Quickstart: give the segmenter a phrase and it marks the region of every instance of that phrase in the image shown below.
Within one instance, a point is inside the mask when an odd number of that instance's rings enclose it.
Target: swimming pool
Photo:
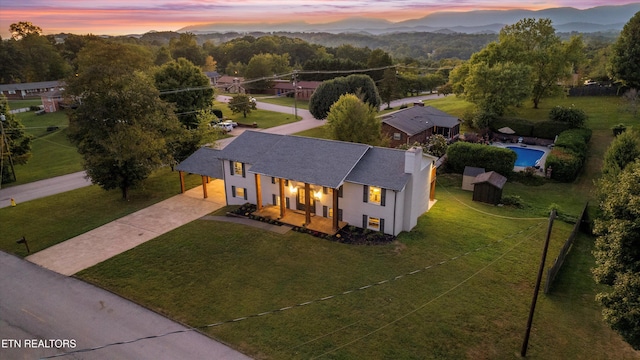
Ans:
[[[517,158],[515,164],[515,166],[529,167],[539,165],[539,161],[543,156],[545,154],[544,151],[526,148],[520,147],[511,146],[507,146],[507,148],[513,151],[517,154]]]

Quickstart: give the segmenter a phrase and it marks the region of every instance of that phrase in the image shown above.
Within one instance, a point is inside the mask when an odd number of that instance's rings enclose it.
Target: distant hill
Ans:
[[[398,32],[432,32],[441,33],[454,32],[472,34],[485,34],[498,33],[503,26],[515,23],[524,18],[549,18],[558,32],[580,32],[584,33],[610,31],[620,31],[633,15],[640,11],[640,3],[615,6],[601,6],[583,10],[568,7],[547,9],[535,11],[531,10],[483,10],[464,12],[437,12],[421,18],[394,23],[383,19],[357,17],[321,24],[311,24],[304,22],[270,23],[238,24],[224,24],[214,23],[189,26],[179,29],[179,32],[205,33],[220,32],[275,32],[279,31],[294,32],[362,33],[374,34],[384,34]]]

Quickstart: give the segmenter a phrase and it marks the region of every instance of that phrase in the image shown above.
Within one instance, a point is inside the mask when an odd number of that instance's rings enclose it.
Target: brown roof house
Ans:
[[[305,100],[309,100],[311,96],[322,82],[318,81],[299,81],[296,83],[297,91],[297,99]],[[286,96],[293,97],[294,90],[294,86],[292,82],[276,80],[272,89],[274,95],[282,96]]]
[[[490,171],[476,176],[474,183],[473,201],[477,201],[496,205],[499,204],[502,196],[502,190],[507,180],[507,178],[493,171]]]
[[[449,114],[430,106],[424,106],[420,103],[412,107],[395,112],[384,118],[382,122],[382,131],[386,136],[390,138],[390,147],[396,147],[405,144],[411,145],[417,142],[421,144],[426,143],[429,137],[435,134],[440,134],[450,140],[454,139],[459,135],[461,120],[455,116]]]

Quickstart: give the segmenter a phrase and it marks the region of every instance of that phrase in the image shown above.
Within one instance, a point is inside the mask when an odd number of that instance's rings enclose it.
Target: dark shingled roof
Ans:
[[[222,164],[218,157],[220,150],[203,147],[199,149],[186,159],[176,166],[176,170],[195,174],[208,176],[212,178],[221,179],[223,178],[223,171]]]
[[[267,152],[274,148],[274,145],[281,140],[282,135],[272,134],[248,130],[242,133],[221,150],[219,157],[220,159],[227,160],[236,161],[253,165],[257,163]]]
[[[383,122],[411,136],[422,132],[435,126],[440,127],[453,128],[461,121],[456,117],[430,106],[414,106],[394,113],[385,118]]]
[[[472,184],[477,184],[486,182],[492,185],[497,188],[502,189],[506,182],[507,178],[493,171],[489,171],[491,172],[486,172],[477,176]]]
[[[380,187],[397,191],[403,190],[410,177],[410,174],[404,172],[405,157],[405,151],[400,150],[374,147],[367,152],[346,179],[347,181],[355,183]]]
[[[486,172],[484,168],[473,167],[469,166],[465,166],[463,174],[463,176],[471,176],[475,178],[478,174],[479,175]]]
[[[370,145],[295,136],[281,136],[280,140],[256,163],[255,162],[249,171],[269,176],[288,179],[334,188],[338,188],[344,181],[347,176],[360,160],[370,147]]]

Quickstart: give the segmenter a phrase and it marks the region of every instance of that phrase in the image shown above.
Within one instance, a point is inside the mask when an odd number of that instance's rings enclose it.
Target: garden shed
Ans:
[[[474,183],[477,176],[486,172],[484,168],[473,167],[469,166],[465,166],[464,173],[463,171],[462,189],[469,191],[474,191],[474,187],[473,183]]]
[[[507,178],[493,171],[490,171],[477,175],[474,182],[473,201],[477,201],[497,205],[501,200],[503,188],[507,180]]]

